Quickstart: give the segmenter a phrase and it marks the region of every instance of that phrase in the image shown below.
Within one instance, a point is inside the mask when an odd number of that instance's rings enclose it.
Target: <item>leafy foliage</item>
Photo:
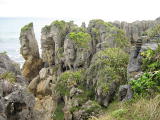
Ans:
[[[87,48],[90,46],[88,44],[91,39],[91,37],[88,33],[82,32],[72,32],[70,33],[69,34],[69,38],[73,40],[76,44],[78,48]]]
[[[83,80],[82,76],[83,78],[83,72],[85,71],[81,70],[76,71],[75,72],[73,71],[67,71],[63,73],[59,76],[59,78],[57,82],[56,89],[56,91],[60,93],[60,95],[65,96],[63,95],[67,95],[69,94],[69,90],[74,86],[82,84],[81,83],[82,78]]]
[[[158,45],[158,47],[155,51],[150,49],[148,49],[148,50],[141,53],[142,57],[143,55],[142,64],[142,70],[145,71],[154,71],[159,70],[160,66],[160,45]]]
[[[92,78],[97,78],[97,86],[102,88],[104,94],[105,94],[109,91],[111,83],[115,82],[117,83],[121,83],[126,82],[127,78],[126,76],[127,70],[128,58],[128,54],[124,52],[124,51],[119,48],[109,48],[103,51],[100,51],[95,55],[90,67],[89,68],[87,72],[87,79],[92,81],[94,79]]]
[[[123,78],[124,79],[126,79],[126,75],[128,60],[128,54],[124,52],[124,51],[119,48],[109,48],[103,51],[101,51],[97,53],[98,59],[97,58],[96,63],[104,63],[105,65],[110,67],[113,68],[116,73],[117,74]]]
[[[157,25],[147,31],[147,34],[151,37],[153,37],[157,35],[160,35],[160,24]]]
[[[65,26],[65,21],[61,20],[62,21],[55,20],[57,21],[54,21],[50,24],[52,25],[56,25],[54,26],[61,28],[59,29],[63,29]]]
[[[153,73],[150,72],[144,73],[141,77],[136,80],[132,80],[130,83],[134,92],[136,93],[134,94],[142,95],[148,93],[150,93],[152,91],[160,91],[160,71],[155,71],[157,72],[151,72]]]

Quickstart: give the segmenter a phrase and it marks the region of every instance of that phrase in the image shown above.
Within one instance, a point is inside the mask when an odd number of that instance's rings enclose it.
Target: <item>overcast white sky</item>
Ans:
[[[64,19],[75,19],[86,20],[98,18],[110,21],[116,20],[125,21],[131,22],[137,20],[145,20],[154,19],[160,16],[160,0],[0,0],[0,17],[48,17]]]

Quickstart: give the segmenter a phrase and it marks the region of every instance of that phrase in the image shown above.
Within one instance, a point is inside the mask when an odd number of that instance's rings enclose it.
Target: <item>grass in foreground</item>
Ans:
[[[130,100],[132,101],[122,102],[117,102],[111,103],[109,107],[107,109],[104,115],[100,116],[99,118],[93,117],[88,120],[160,120],[160,94],[155,97],[151,99],[142,98],[136,99]]]

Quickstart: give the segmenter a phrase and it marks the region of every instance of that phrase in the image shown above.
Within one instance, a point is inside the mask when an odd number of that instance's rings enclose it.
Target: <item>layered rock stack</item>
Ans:
[[[38,44],[35,38],[35,36],[33,28],[33,23],[31,23],[25,26],[21,29],[20,38],[20,42],[21,46],[20,51],[21,54],[25,60],[25,62],[22,69],[22,73],[29,82],[35,77],[36,77],[36,76],[41,68],[42,68],[43,64],[41,58],[40,60],[39,51]]]

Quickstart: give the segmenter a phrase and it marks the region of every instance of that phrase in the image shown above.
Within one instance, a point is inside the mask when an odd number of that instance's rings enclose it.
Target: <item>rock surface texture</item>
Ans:
[[[35,100],[33,94],[29,93],[26,88],[27,86],[27,82],[23,76],[21,74],[19,65],[11,60],[10,59],[6,54],[2,53],[0,53],[0,93],[0,120],[34,120],[34,116],[35,116],[33,108],[35,103]]]

